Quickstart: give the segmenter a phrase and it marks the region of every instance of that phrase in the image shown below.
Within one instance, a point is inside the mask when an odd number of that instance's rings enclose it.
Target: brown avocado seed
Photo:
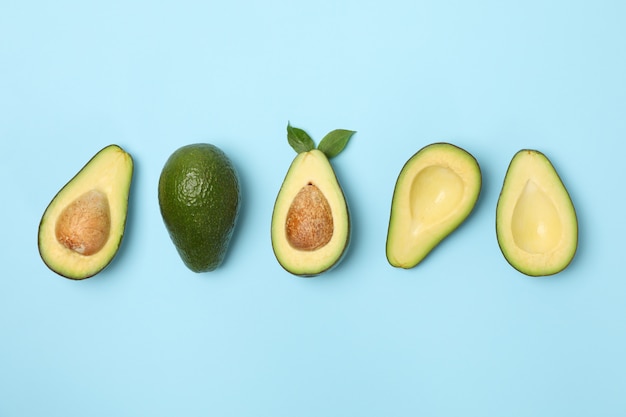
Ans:
[[[57,241],[69,249],[81,255],[88,256],[95,254],[103,248],[109,237],[111,225],[111,219],[108,198],[103,192],[93,189],[81,195],[64,209],[57,220],[55,230]]]
[[[287,214],[285,226],[286,236],[289,243],[293,248],[305,251],[313,251],[326,245],[332,238],[334,229],[332,212],[329,203],[319,188],[311,183],[302,187],[291,203]]]

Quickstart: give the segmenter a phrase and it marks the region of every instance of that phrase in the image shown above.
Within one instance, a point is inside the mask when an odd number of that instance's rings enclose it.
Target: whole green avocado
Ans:
[[[205,272],[215,270],[224,260],[236,225],[241,204],[241,195],[239,177],[234,165],[222,150],[213,144],[199,143],[184,146],[176,150],[165,163],[160,176],[158,188],[158,196],[161,214],[165,225],[176,248],[185,265],[194,272]]]

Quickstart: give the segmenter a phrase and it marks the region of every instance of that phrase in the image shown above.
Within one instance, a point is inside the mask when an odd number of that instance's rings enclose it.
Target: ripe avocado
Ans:
[[[165,163],[160,176],[158,187],[158,198],[163,221],[176,248],[185,265],[194,272],[205,272],[214,270],[223,262],[237,222],[240,207],[241,195],[238,173],[230,160],[222,150],[211,144],[200,143],[183,146],[174,152]]]
[[[539,151],[524,149],[515,154],[511,161],[505,177],[496,210],[496,228],[498,244],[505,258],[515,269],[529,276],[542,276],[555,274],[566,268],[573,259],[577,249],[578,235],[578,226],[576,213],[571,199],[557,172],[547,157]]]
[[[476,203],[481,189],[482,179],[480,168],[475,158],[465,150],[448,143],[434,143],[421,149],[406,162],[397,179],[393,195],[386,246],[386,254],[388,261],[392,266],[408,269],[414,267],[426,257],[430,251],[461,224],[472,211]]]
[[[133,171],[133,158],[117,145],[110,145],[98,152],[56,195],[46,209],[39,224],[38,241],[39,252],[45,264],[53,271],[64,277],[77,280],[90,277],[98,273],[108,265],[117,253],[124,233],[127,215],[128,200]]]
[[[329,160],[342,151],[350,138],[355,132],[341,129],[333,131],[324,137],[316,150],[311,138],[302,130],[288,125],[288,140],[298,154],[293,161],[282,184],[275,202],[271,225],[271,236],[273,251],[280,265],[287,271],[298,276],[314,276],[329,270],[340,262],[349,245],[350,237],[350,217],[348,207],[342,190]]]

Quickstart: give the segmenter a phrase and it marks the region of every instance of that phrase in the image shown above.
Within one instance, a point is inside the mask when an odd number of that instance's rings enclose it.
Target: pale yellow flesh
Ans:
[[[308,152],[298,154],[292,163],[277,197],[272,218],[271,235],[273,248],[276,256],[281,265],[290,272],[300,275],[316,274],[328,268],[337,262],[343,253],[349,239],[349,227],[347,207],[343,193],[328,160],[324,154],[316,149]],[[332,237],[325,245],[314,250],[299,250],[290,245],[286,236],[285,221],[291,203],[301,189],[310,183],[315,185],[324,195],[330,207],[334,219],[343,219],[347,221],[334,221]]]
[[[481,185],[481,176],[479,167],[474,158],[465,151],[451,144],[437,143],[424,148],[407,161],[398,178],[393,198],[387,242],[387,257],[391,265],[404,268],[411,268],[421,261],[441,240],[455,229],[469,214],[475,204]]]
[[[124,231],[124,225],[126,220],[128,195],[133,167],[131,156],[115,145],[111,145],[98,153],[55,197],[46,210],[40,223],[39,236],[40,253],[46,264],[52,269],[62,275],[77,279],[88,277],[99,271],[115,255]],[[69,248],[58,240],[56,232],[57,220],[66,208],[82,196],[95,191],[106,196],[109,205],[110,225],[110,233],[106,241],[96,253],[87,256]]]
[[[538,276],[554,274],[565,268],[571,261],[576,251],[578,230],[575,210],[567,191],[553,167],[547,158],[539,152],[531,150],[524,150],[517,153],[513,159],[507,172],[497,207],[496,220],[498,242],[507,260],[517,269],[529,275]]]
[[[410,212],[410,230],[413,235],[437,227],[453,214],[463,198],[465,185],[461,177],[453,170],[446,166],[438,165],[432,165],[424,168],[418,172],[411,184],[408,205]]]
[[[518,198],[511,217],[511,234],[515,243],[521,250],[533,254],[541,254],[553,252],[563,238],[563,226],[562,221],[552,199],[534,181],[529,179]]]

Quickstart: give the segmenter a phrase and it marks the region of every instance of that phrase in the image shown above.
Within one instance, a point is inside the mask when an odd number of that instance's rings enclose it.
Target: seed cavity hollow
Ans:
[[[291,203],[286,218],[285,229],[287,240],[292,247],[299,250],[308,251],[313,251],[325,246],[331,240],[334,230],[333,218],[331,208],[326,198],[319,188],[311,183],[302,187]]]
[[[513,238],[517,246],[528,253],[535,254],[549,253],[557,247],[564,233],[564,227],[555,204],[548,194],[543,191],[534,181],[528,180],[517,201],[511,219],[511,230]]]
[[[464,183],[460,176],[454,171],[446,166],[434,165],[425,168],[420,171],[413,180],[410,190],[410,198],[409,200],[411,216],[415,233],[424,228],[441,223],[454,214],[460,203],[463,197],[464,189]]]
[[[81,255],[88,256],[95,254],[103,248],[109,238],[111,225],[110,207],[106,194],[98,190],[94,189],[83,194],[63,209],[57,220],[55,230],[57,241],[67,248]]]

